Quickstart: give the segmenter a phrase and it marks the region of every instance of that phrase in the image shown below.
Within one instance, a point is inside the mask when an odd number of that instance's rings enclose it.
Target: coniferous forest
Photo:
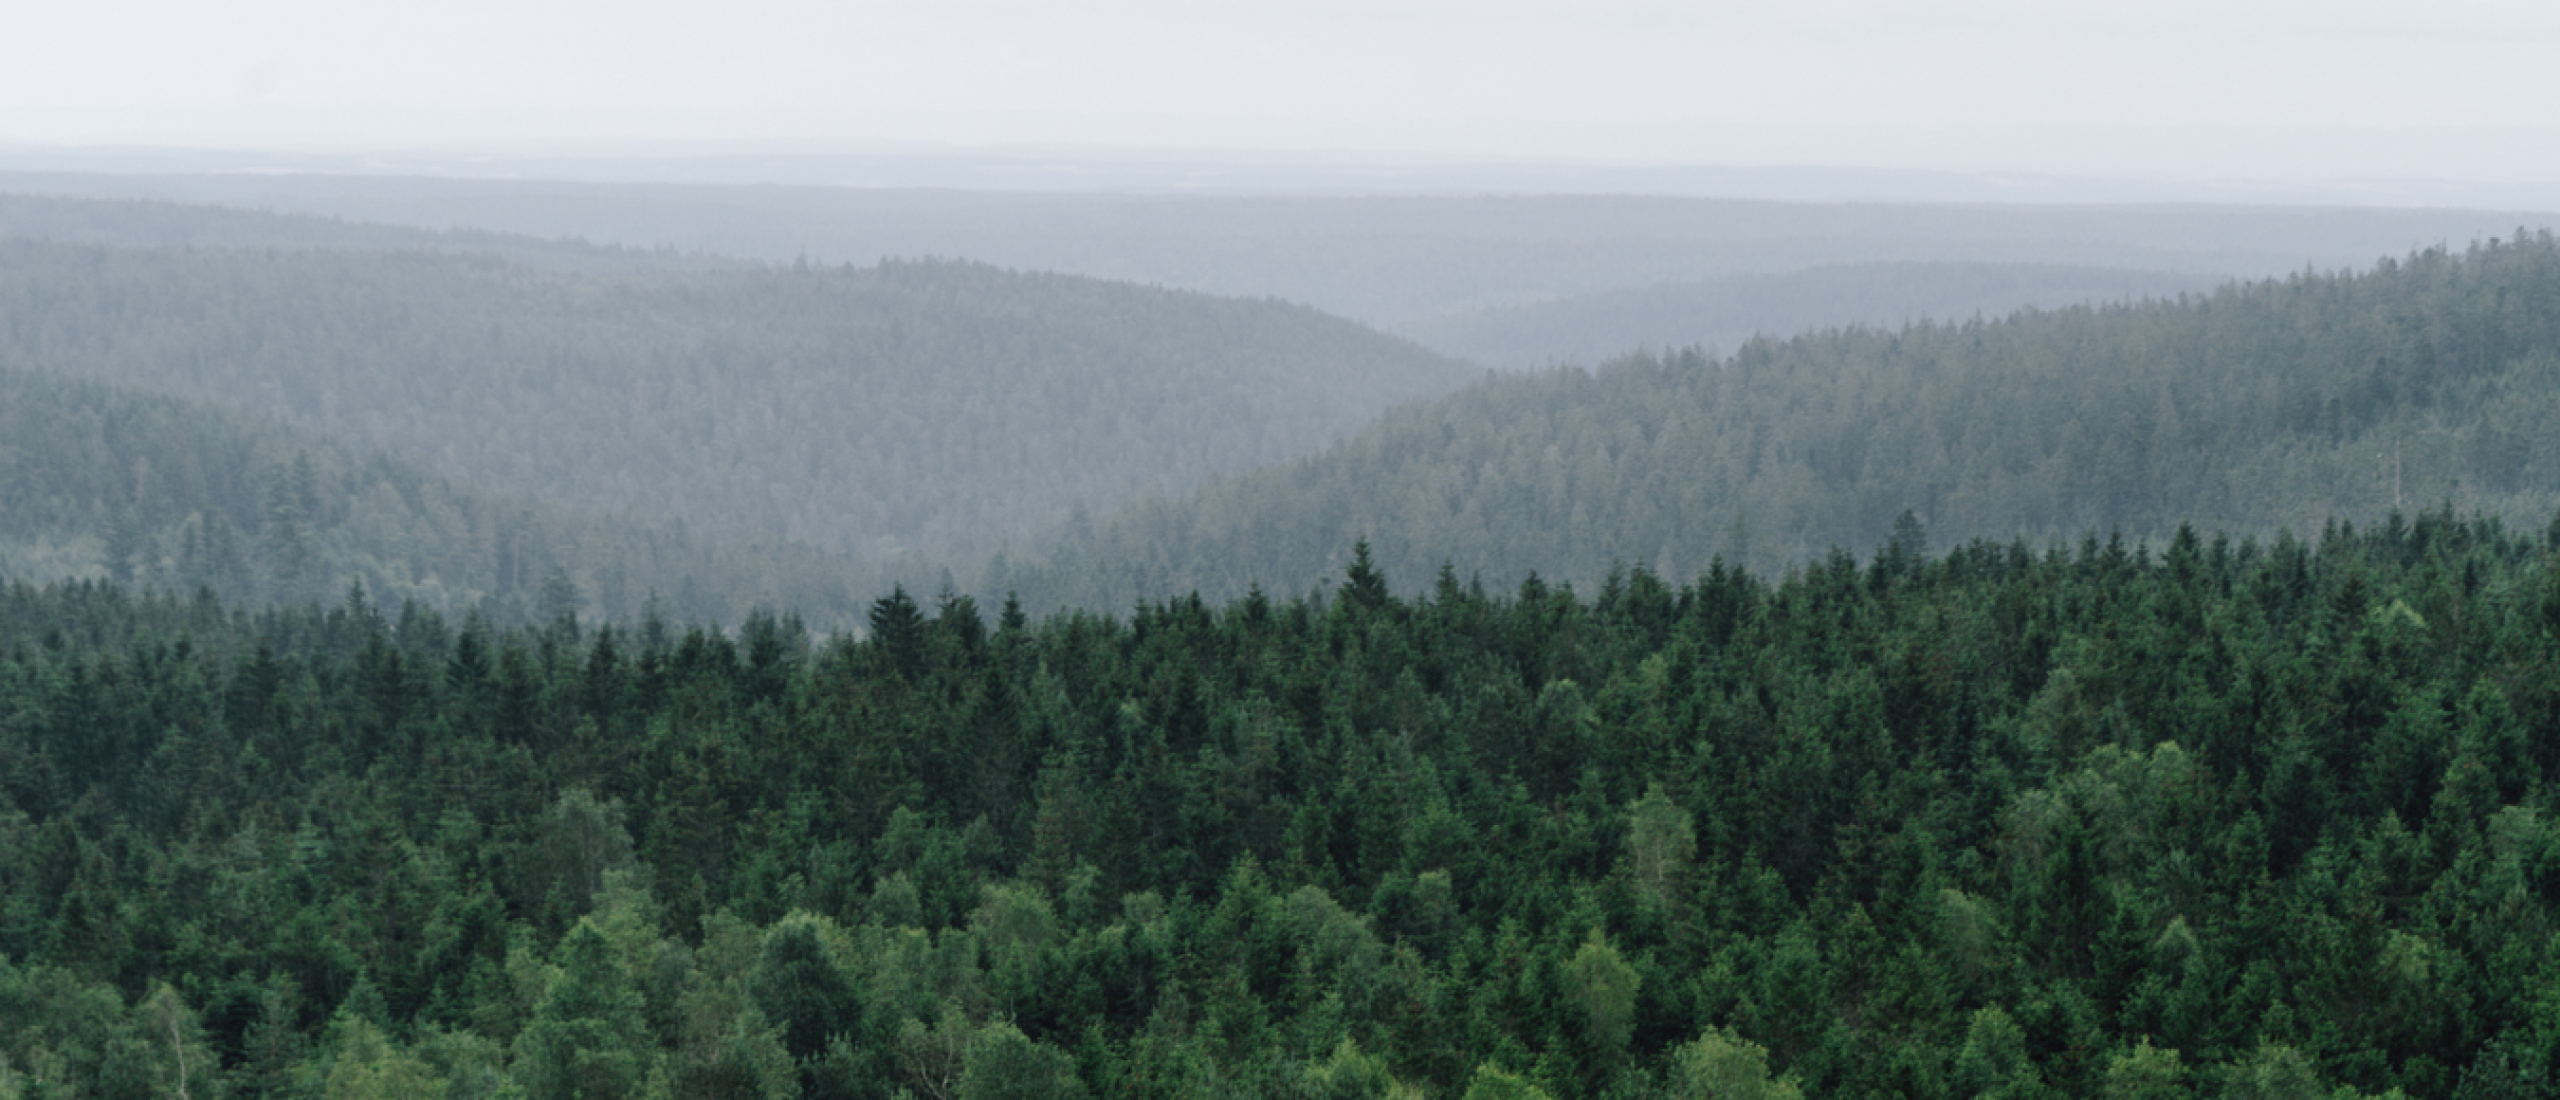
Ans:
[[[1458,388],[1482,370],[1308,308],[943,261],[888,262],[865,268],[660,269],[631,260],[611,271],[564,270],[482,254],[395,250],[105,246],[0,239],[0,364],[182,396],[412,456],[441,473],[517,494],[541,493],[762,542],[803,541],[888,564],[917,554],[969,567],[1072,516],[1320,448],[1395,402]]]
[[[942,260],[834,267],[144,203],[0,198],[0,1100],[998,1100],[1002,1098],[2485,1100],[2560,1094],[2560,244],[2544,231],[2196,293],[1630,354],[1597,367],[1496,374],[1305,306]],[[2347,224],[2315,211],[1910,211],[1610,200],[1104,203],[891,194],[840,200],[990,234],[1080,209],[1047,245],[1209,282],[1369,265],[1335,291],[1497,341],[1594,338],[1653,317],[1814,316],[2051,293],[2058,303],[2125,273],[2049,266],[2075,224],[2173,251],[2275,249]],[[1702,240],[1741,248],[1749,281],[1665,282]],[[1535,276],[1597,283],[1621,268],[1646,279],[1497,311]],[[1615,256],[1611,225],[1670,217],[1674,235]],[[1921,246],[1969,232],[1981,254],[1957,264]]]
[[[0,367],[0,575],[53,578],[93,572],[129,588],[211,593],[243,603],[307,604],[360,584],[383,600],[481,610],[507,622],[596,608],[627,618],[652,605],[681,618],[728,622],[757,604],[790,606],[820,626],[856,626],[867,601],[852,594],[880,578],[860,560],[798,544],[719,539],[517,495],[489,493],[426,472],[411,463],[256,418],[126,389]]]
[[[2529,532],[2439,511],[2265,542],[2179,532],[2166,545],[1972,543],[1937,554],[1914,519],[1865,562],[1839,554],[1775,581],[1720,565],[1677,585],[1639,570],[1584,591],[1535,582],[1494,594],[1445,572],[1425,597],[1399,599],[1362,550],[1330,598],[1151,601],[1120,617],[885,596],[860,641],[760,615],[731,634],[664,623],[511,629],[367,603],[260,613],[81,582],[1,594],[0,1081],[23,1096],[1414,1096],[2544,1096],[2560,1033],[2560,567],[2560,524]]]
[[[2229,279],[2229,275],[2048,264],[1932,262],[1834,265],[1778,274],[1734,275],[1617,290],[1531,304],[1473,309],[1405,324],[1402,329],[1430,345],[1494,365],[1535,367],[1561,363],[1597,364],[1612,361],[1635,349],[1738,348],[1757,337],[1773,338],[1858,324],[1891,329],[1924,319],[1950,321],[2003,316],[2020,310],[2211,292]]]
[[[1000,578],[1035,604],[1114,607],[1166,591],[1238,596],[1251,584],[1295,592],[1342,568],[1352,541],[1367,536],[1390,574],[1423,577],[1445,559],[1511,584],[1533,573],[1592,584],[1612,568],[1642,563],[1665,577],[1693,577],[1717,557],[1768,573],[1883,541],[1905,509],[1949,540],[2071,540],[2092,529],[2163,542],[2182,522],[2259,538],[2446,503],[2530,524],[2560,508],[2560,246],[2547,231],[2379,261],[2373,268],[2229,285],[2209,295],[2090,305],[1888,329],[1844,328],[1755,341],[1721,357],[1698,349],[1632,355],[1600,367],[1498,375],[1439,401],[1398,406],[1357,435],[1318,454],[1214,482],[1189,498],[1144,502],[1059,542],[1047,560]]]

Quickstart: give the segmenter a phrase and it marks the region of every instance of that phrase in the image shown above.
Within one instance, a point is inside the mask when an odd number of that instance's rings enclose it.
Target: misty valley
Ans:
[[[1831,204],[1594,196],[1317,198],[12,173],[0,185],[0,1098],[921,1099],[1072,1097],[2483,1100],[2560,1095],[2560,243],[2534,214],[2350,208]]]

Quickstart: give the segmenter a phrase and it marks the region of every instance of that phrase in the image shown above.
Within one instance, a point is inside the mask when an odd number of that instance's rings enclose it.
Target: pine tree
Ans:
[[[560,943],[559,970],[517,1043],[518,1078],[530,1100],[635,1100],[641,1096],[657,1060],[650,1041],[643,998],[610,940],[589,920],[582,918]]]

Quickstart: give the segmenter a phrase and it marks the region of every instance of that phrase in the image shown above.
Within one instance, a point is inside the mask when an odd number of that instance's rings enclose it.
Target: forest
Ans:
[[[862,606],[892,585],[1022,600],[1029,610],[1120,609],[1174,592],[1298,594],[1340,571],[1350,543],[1365,536],[1393,575],[1421,579],[1445,559],[1504,588],[1532,573],[1589,586],[1615,566],[1692,576],[1715,556],[1768,574],[1885,538],[1889,518],[1909,508],[1948,538],[2051,539],[2114,526],[2157,542],[2183,520],[2256,536],[2442,503],[2522,522],[2556,508],[2552,422],[2560,261],[2537,233],[2186,294],[2196,275],[2012,263],[1880,263],[1662,285],[1471,314],[1437,336],[1526,346],[1831,317],[1945,317],[1751,338],[1727,352],[1669,345],[1599,365],[1495,373],[1305,307],[937,260],[834,267],[136,202],[12,197],[1,207],[0,365],[178,397],[298,435],[234,477],[270,481],[301,451],[324,455],[314,514],[404,513],[366,528],[291,598],[326,597],[351,581],[458,616],[481,600],[499,622],[529,610],[556,566],[578,590],[581,613],[628,621],[654,595],[676,616],[733,623],[755,606],[798,611],[819,628],[859,627]],[[8,554],[23,579],[126,577],[185,590],[186,516],[221,514],[256,549],[256,487],[223,498],[145,503],[134,517],[164,568],[132,575],[106,553],[127,508],[84,487]],[[1903,223],[1869,210],[1843,224],[1891,229],[1863,247],[1888,253],[1971,231],[1975,251],[2028,248],[2032,225],[2161,230],[2163,247],[2221,227],[2239,247],[2357,226],[2342,215],[2107,213],[1943,213]],[[561,513],[549,527],[619,526],[591,552],[556,534],[501,554],[495,525],[373,495],[324,469],[385,464]],[[1427,214],[1415,228],[1490,247],[1476,207],[1184,206],[1158,216],[1239,233],[1302,221],[1357,228],[1395,212]],[[1656,203],[1676,239],[1738,240],[1755,205]],[[1588,203],[1513,207],[1547,219],[1512,234],[1624,232],[1622,209]],[[174,439],[151,443],[154,468],[237,465],[230,452],[181,457]],[[961,200],[890,196],[884,208],[951,217]],[[1963,317],[1964,302],[2097,302]],[[40,426],[16,446],[36,458],[60,433]],[[225,566],[219,595],[262,599]],[[652,539],[688,542],[691,556],[630,548]],[[985,200],[1002,222],[1045,207]],[[1594,268],[1635,270],[1602,248]]]
[[[1781,339],[1802,333],[1850,327],[1895,330],[1920,321],[1960,322],[1978,317],[1998,318],[2025,309],[2046,309],[2211,292],[2230,280],[2228,275],[2051,264],[1936,261],[1834,265],[1780,273],[1742,274],[1577,295],[1549,301],[1468,310],[1404,324],[1399,330],[1426,344],[1479,362],[1512,368],[1602,364],[1638,350],[1736,349],[1758,337]]]
[[[1819,560],[1832,548],[1878,545],[1904,509],[1950,540],[2062,539],[2109,528],[2161,543],[2182,521],[2258,537],[2441,504],[2529,523],[2560,507],[2560,241],[2536,232],[2383,261],[2372,268],[2228,285],[2212,293],[1882,328],[1853,327],[1752,342],[1721,356],[1690,349],[1632,356],[1602,366],[1497,375],[1440,401],[1402,406],[1323,454],[1215,482],[1187,500],[1149,500],[1053,544],[1047,559],[1017,556],[990,575],[981,593],[1017,590],[1034,606],[1118,607],[1165,592],[1299,591],[1342,569],[1350,543],[1365,536],[1391,575],[1424,578],[1445,559],[1505,586],[1533,574],[1590,585],[1613,569],[1643,564],[1662,577],[1693,577],[1717,557],[1767,573]]]
[[[751,265],[730,257],[668,249],[634,249],[557,237],[540,237],[464,227],[426,229],[235,207],[192,205],[133,198],[102,199],[0,190],[0,239],[124,248],[247,249],[260,251],[423,252],[484,255],[541,268],[572,271],[735,269]],[[0,188],[12,178],[0,172]]]
[[[139,590],[198,591],[252,606],[332,600],[353,583],[387,599],[452,611],[477,610],[502,622],[546,621],[564,611],[631,620],[652,603],[679,618],[732,622],[755,606],[789,606],[820,627],[857,627],[871,586],[888,584],[885,575],[847,556],[803,545],[715,537],[523,496],[478,491],[394,458],[268,421],[166,397],[0,367],[0,575],[27,580],[94,576]]]
[[[1123,617],[886,595],[859,639],[760,614],[727,631],[661,621],[506,628],[367,599],[262,611],[84,581],[0,590],[0,1090],[24,1097],[1477,1097],[2548,1097],[2560,1026],[2560,517],[2530,530],[2439,509],[2264,541],[2179,530],[2165,543],[1972,541],[1940,553],[1912,515],[1863,563],[1843,553],[1775,579],[1718,564],[1677,585],[1639,568],[1584,590],[1532,580],[1498,593],[1444,570],[1425,595],[1402,599],[1361,546],[1330,595],[1152,600]]]
[[[1254,299],[1276,297],[1391,331],[1421,335],[1458,314],[1738,276],[1780,277],[1821,267],[1929,263],[2060,265],[2178,273],[2218,281],[2360,265],[2433,245],[2459,246],[2550,215],[2510,211],[2181,204],[1776,202],[1638,194],[1154,194],[893,187],[737,186],[313,174],[97,174],[0,172],[0,190],[147,201],[166,209],[248,208],[307,217],[291,233],[316,235],[310,223],[517,235],[507,247],[564,238],[655,255],[718,256],[759,263],[871,264],[885,257],[967,257],[984,263]],[[97,236],[53,239],[136,243],[125,231],[100,229]],[[1633,334],[1607,349],[1613,355],[1660,341]],[[1880,318],[1823,316],[1826,326]],[[1791,335],[1776,316],[1762,330]]]
[[[491,253],[419,249],[82,244],[0,238],[0,366],[130,386],[270,418],[491,490],[684,524],[735,542],[807,544],[934,579],[945,565],[966,570],[1073,518],[1307,453],[1352,432],[1393,402],[1456,390],[1483,370],[1310,309],[946,261],[885,262],[871,267],[739,266],[699,270],[602,250],[603,269],[575,269],[581,250],[539,265]]]
[[[2321,241],[2322,256],[2472,212],[1843,208],[1665,200],[1175,199],[240,179],[115,184],[260,192],[288,209],[399,209],[414,227],[158,202],[0,196],[0,1100],[1021,1100],[1233,1096],[1350,1100],[2031,1100],[2540,1100],[2560,1093],[2560,318],[2560,241],[2540,231],[2244,281],[2214,275]],[[1494,347],[1626,337],[1599,366],[1496,372],[1279,296]],[[791,218],[829,248],[953,240],[1086,265],[1076,276],[960,260],[771,255]],[[581,241],[433,225],[465,208]],[[1704,324],[1760,334],[1721,351],[1651,337]]]

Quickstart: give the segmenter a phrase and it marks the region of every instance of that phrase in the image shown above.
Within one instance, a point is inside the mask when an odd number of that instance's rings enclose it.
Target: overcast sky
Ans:
[[[699,142],[1041,144],[1579,158],[1641,163],[1820,164],[1993,170],[2560,179],[2560,4],[2547,0],[1760,0],[1750,3],[1643,0],[926,0],[886,3],[803,0],[398,0],[97,0],[15,4],[0,38],[0,142],[342,148]]]

